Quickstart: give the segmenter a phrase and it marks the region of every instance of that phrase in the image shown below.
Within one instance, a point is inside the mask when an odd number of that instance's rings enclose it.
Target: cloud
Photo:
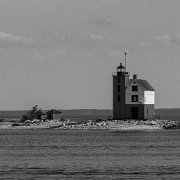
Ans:
[[[140,46],[144,48],[148,47],[161,46],[167,46],[180,45],[180,33],[176,33],[178,34],[172,35],[171,36],[166,34],[157,36],[152,40],[148,41],[142,41],[140,42]]]
[[[180,33],[178,33],[173,37],[171,39],[171,43],[176,44],[180,44]]]
[[[32,48],[34,45],[34,40],[30,38],[28,38],[24,36],[19,36],[9,33],[7,33],[0,31],[0,46],[1,50],[3,48],[7,48],[7,49],[11,48],[15,49],[13,48],[18,48],[22,49],[27,48]]]
[[[107,39],[99,33],[95,33],[91,32],[91,33],[85,36],[81,35],[75,35],[77,36],[72,35],[60,36],[57,37],[50,34],[46,36],[36,38],[36,40],[32,39],[33,38],[28,38],[24,36],[19,36],[9,33],[7,33],[0,31],[0,48],[3,49],[30,49],[36,50],[49,49],[66,48],[64,49],[78,50],[82,51],[86,50],[90,50],[100,48],[102,47]],[[37,55],[40,59],[40,55],[37,54],[39,53],[34,53]]]
[[[41,53],[39,51],[35,50],[34,49],[33,54],[37,59],[43,59],[43,57]]]
[[[104,37],[99,34],[91,34],[91,39],[98,40],[104,40]]]
[[[58,48],[63,48],[68,49],[74,51],[87,51],[91,50],[100,49],[107,46],[108,39],[102,35],[98,33],[94,33],[92,32],[87,35],[78,35],[74,36],[70,35],[63,39],[64,40],[59,40],[58,45],[59,45]]]
[[[91,24],[97,26],[110,26],[118,24],[116,23],[118,22],[113,19],[109,18],[98,17],[88,22]]]
[[[155,39],[155,43],[159,43],[163,45],[167,45],[171,44],[172,39],[173,38],[168,35],[160,35],[162,36],[157,36]]]
[[[2,40],[10,42],[20,42],[27,43],[31,43],[34,41],[32,39],[24,37],[17,36],[9,33],[1,32],[0,33],[0,40]]]

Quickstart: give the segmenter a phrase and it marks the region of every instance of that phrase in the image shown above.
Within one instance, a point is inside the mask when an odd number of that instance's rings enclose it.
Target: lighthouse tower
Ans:
[[[154,88],[145,80],[137,78],[137,75],[133,75],[133,76],[132,80],[130,77],[130,73],[126,71],[126,52],[125,55],[125,66],[123,66],[121,62],[117,68],[117,72],[113,73],[113,119],[153,119],[154,117],[155,92]]]
[[[120,64],[117,68],[117,72],[113,74],[113,118],[116,119],[122,119],[126,118],[126,102],[125,104],[126,98],[126,87],[129,81],[129,79],[130,73],[126,72],[126,67],[123,66],[121,62]]]

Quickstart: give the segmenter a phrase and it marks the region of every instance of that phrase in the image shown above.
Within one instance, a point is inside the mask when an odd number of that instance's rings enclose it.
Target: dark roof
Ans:
[[[46,115],[46,111],[42,110],[38,110],[37,113],[37,114]]]
[[[116,68],[119,69],[125,69],[125,68],[122,64],[122,63],[119,64],[121,65]]]
[[[148,81],[141,79],[130,79],[127,85],[127,88],[132,82],[136,81],[134,82],[138,82],[136,83],[138,84],[143,88],[148,91],[155,91],[155,89],[150,85]]]
[[[62,112],[58,110],[54,109],[47,111],[47,114],[61,114]]]
[[[126,85],[127,88],[133,81],[133,79],[129,79]]]

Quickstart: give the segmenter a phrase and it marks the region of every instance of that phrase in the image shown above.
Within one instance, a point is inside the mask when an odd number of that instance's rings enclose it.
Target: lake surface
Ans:
[[[56,179],[93,179],[102,180],[123,179],[180,179],[180,131],[170,131],[166,130],[152,131],[92,131],[67,130],[0,130],[0,179],[6,180],[15,179],[47,180]]]

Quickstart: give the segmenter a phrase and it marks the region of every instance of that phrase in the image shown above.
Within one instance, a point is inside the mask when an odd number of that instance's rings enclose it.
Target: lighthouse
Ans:
[[[113,119],[153,119],[154,117],[155,95],[155,90],[150,84],[147,80],[142,79],[138,79],[137,75],[135,74],[131,79],[130,77],[130,73],[126,71],[126,52],[125,55],[125,66],[123,66],[121,62],[117,68],[117,72],[113,73]]]

